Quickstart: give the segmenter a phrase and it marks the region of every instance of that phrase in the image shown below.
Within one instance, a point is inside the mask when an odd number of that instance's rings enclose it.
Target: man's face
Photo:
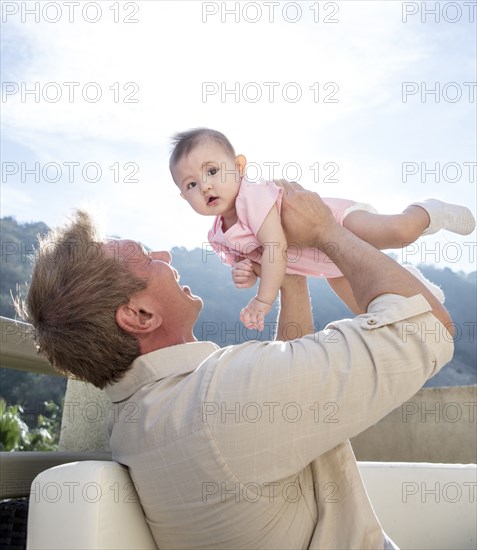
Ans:
[[[241,177],[240,171],[236,163],[236,159],[220,145],[211,140],[205,140],[195,148],[186,156],[179,160],[172,170],[173,177],[183,196],[196,212],[203,215],[210,216],[220,215],[226,217],[230,211],[235,211],[235,200],[240,187]]]
[[[139,292],[137,294],[145,305],[145,309],[158,313],[170,329],[192,329],[202,308],[203,302],[199,297],[192,294],[190,288],[179,284],[180,275],[171,265],[171,255],[168,251],[147,252],[140,243],[130,240],[110,240],[105,245],[109,254],[114,255],[115,259],[124,262],[134,275],[147,281],[147,287]]]

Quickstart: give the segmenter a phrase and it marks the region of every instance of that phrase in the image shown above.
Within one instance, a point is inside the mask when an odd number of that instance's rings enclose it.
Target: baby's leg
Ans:
[[[475,229],[475,218],[469,209],[460,205],[448,203],[434,199],[428,199],[408,206],[401,214],[391,215],[382,215],[364,210],[352,210],[344,217],[343,225],[358,236],[379,249],[402,248],[418,239],[422,234],[429,235],[443,229],[462,235],[469,235]]]
[[[429,225],[429,217],[426,210],[418,206],[408,206],[401,214],[391,215],[383,215],[361,210],[355,210],[351,212],[344,218],[343,225],[362,239],[368,242],[379,249],[402,248],[418,239]]]
[[[348,281],[345,277],[337,277],[335,278],[328,278],[327,280],[329,284],[333,290],[337,295],[348,307],[352,312],[356,314],[361,314],[366,312],[357,305],[352,289]]]

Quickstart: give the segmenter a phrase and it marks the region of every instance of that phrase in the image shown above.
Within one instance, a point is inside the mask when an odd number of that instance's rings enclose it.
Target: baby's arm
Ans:
[[[273,206],[261,226],[257,234],[257,238],[263,248],[261,267],[261,276],[258,293],[241,312],[240,318],[247,328],[253,328],[257,327],[262,331],[264,326],[264,317],[270,311],[274,301],[276,298],[285,274],[286,268],[286,255],[287,243],[277,208]]]

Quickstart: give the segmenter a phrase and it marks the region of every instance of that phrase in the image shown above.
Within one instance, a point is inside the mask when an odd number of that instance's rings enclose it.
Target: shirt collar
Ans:
[[[146,384],[158,381],[164,378],[192,372],[208,357],[220,347],[211,342],[192,342],[163,348],[140,356],[133,362],[131,367],[119,381],[106,387],[105,391],[113,402],[117,402],[127,399]]]

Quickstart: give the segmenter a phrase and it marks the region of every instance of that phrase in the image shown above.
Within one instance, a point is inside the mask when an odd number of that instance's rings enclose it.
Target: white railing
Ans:
[[[20,321],[16,321],[4,317],[0,317],[1,344],[0,349],[0,367],[33,372],[39,374],[55,375],[62,376],[50,364],[46,359],[38,354],[35,346],[30,334],[30,325]]]

